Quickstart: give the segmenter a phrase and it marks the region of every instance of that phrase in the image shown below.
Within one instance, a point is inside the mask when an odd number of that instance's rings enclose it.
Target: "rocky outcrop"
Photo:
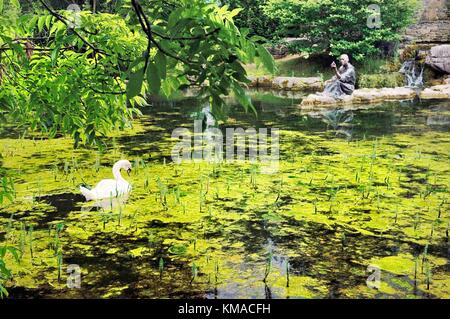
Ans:
[[[421,45],[435,43],[433,44],[450,43],[450,23],[449,0],[421,0],[422,4],[416,15],[416,23],[407,28],[404,37],[404,43],[413,43]]]
[[[425,63],[434,69],[440,72],[450,74],[450,45],[438,45],[440,46],[435,46],[431,48],[430,53],[427,55]]]
[[[323,82],[321,78],[317,77],[278,77],[272,78],[268,76],[250,77],[249,78],[251,82],[249,85],[251,87],[263,88],[279,90],[294,91],[313,91],[311,90],[320,91],[323,89]]]
[[[425,89],[419,93],[412,89],[404,87],[375,89],[363,89],[355,90],[353,94],[348,96],[344,96],[343,100],[338,100],[328,96],[324,96],[316,94],[312,94],[306,97],[302,102],[300,106],[303,109],[327,108],[345,105],[360,104],[369,104],[378,103],[386,101],[399,100],[409,100],[418,97],[418,96],[423,99],[450,99],[450,85],[438,85]]]

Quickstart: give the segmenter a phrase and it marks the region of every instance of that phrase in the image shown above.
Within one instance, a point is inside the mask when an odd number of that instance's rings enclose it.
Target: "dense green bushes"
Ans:
[[[412,18],[417,7],[418,0],[268,0],[263,9],[268,16],[280,22],[281,27],[280,32],[285,36],[293,36],[302,38],[302,41],[296,42],[296,51],[310,53],[330,53],[335,56],[345,52],[349,53],[355,60],[362,60],[365,56],[379,53],[379,46],[384,43],[397,41],[401,30],[412,22]],[[367,23],[369,18],[374,12],[370,10],[368,6],[376,4],[381,8],[381,25],[377,28],[370,28]]]
[[[397,72],[392,73],[378,74],[361,74],[358,80],[358,86],[361,88],[381,88],[386,87],[390,88],[404,86],[404,79],[402,75]]]
[[[221,3],[230,7],[230,9],[241,8],[243,9],[235,19],[235,24],[240,28],[248,28],[251,35],[257,35],[265,37],[268,41],[272,41],[277,35],[278,21],[267,16],[263,11],[263,7],[269,0],[222,0]]]

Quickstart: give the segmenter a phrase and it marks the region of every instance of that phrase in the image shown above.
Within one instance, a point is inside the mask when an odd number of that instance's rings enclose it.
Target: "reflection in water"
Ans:
[[[81,209],[82,212],[88,212],[92,210],[96,211],[100,210],[105,211],[109,211],[114,212],[124,208],[129,196],[129,194],[125,194],[125,195],[119,197],[109,198],[99,200],[91,201],[85,204]]]
[[[448,125],[450,122],[450,116],[440,115],[429,115],[427,119],[427,125]]]

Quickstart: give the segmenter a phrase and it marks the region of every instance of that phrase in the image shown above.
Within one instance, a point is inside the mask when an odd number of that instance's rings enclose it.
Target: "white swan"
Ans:
[[[127,194],[131,191],[131,186],[121,175],[120,170],[123,169],[127,171],[128,175],[130,175],[131,169],[131,163],[127,160],[120,160],[115,163],[112,169],[113,173],[114,179],[105,179],[100,181],[94,188],[90,190],[80,185],[80,192],[86,197],[86,201],[103,199],[108,198],[112,198]]]

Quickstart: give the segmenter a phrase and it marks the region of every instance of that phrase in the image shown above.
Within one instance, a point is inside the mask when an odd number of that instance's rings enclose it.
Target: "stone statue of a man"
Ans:
[[[355,89],[356,78],[356,74],[354,66],[349,63],[349,59],[348,55],[344,54],[340,56],[340,60],[341,66],[338,70],[335,62],[331,63],[331,68],[335,71],[335,76],[331,79],[325,82],[325,86],[323,94],[324,95],[330,96],[336,99],[341,99],[343,95],[351,95]]]

